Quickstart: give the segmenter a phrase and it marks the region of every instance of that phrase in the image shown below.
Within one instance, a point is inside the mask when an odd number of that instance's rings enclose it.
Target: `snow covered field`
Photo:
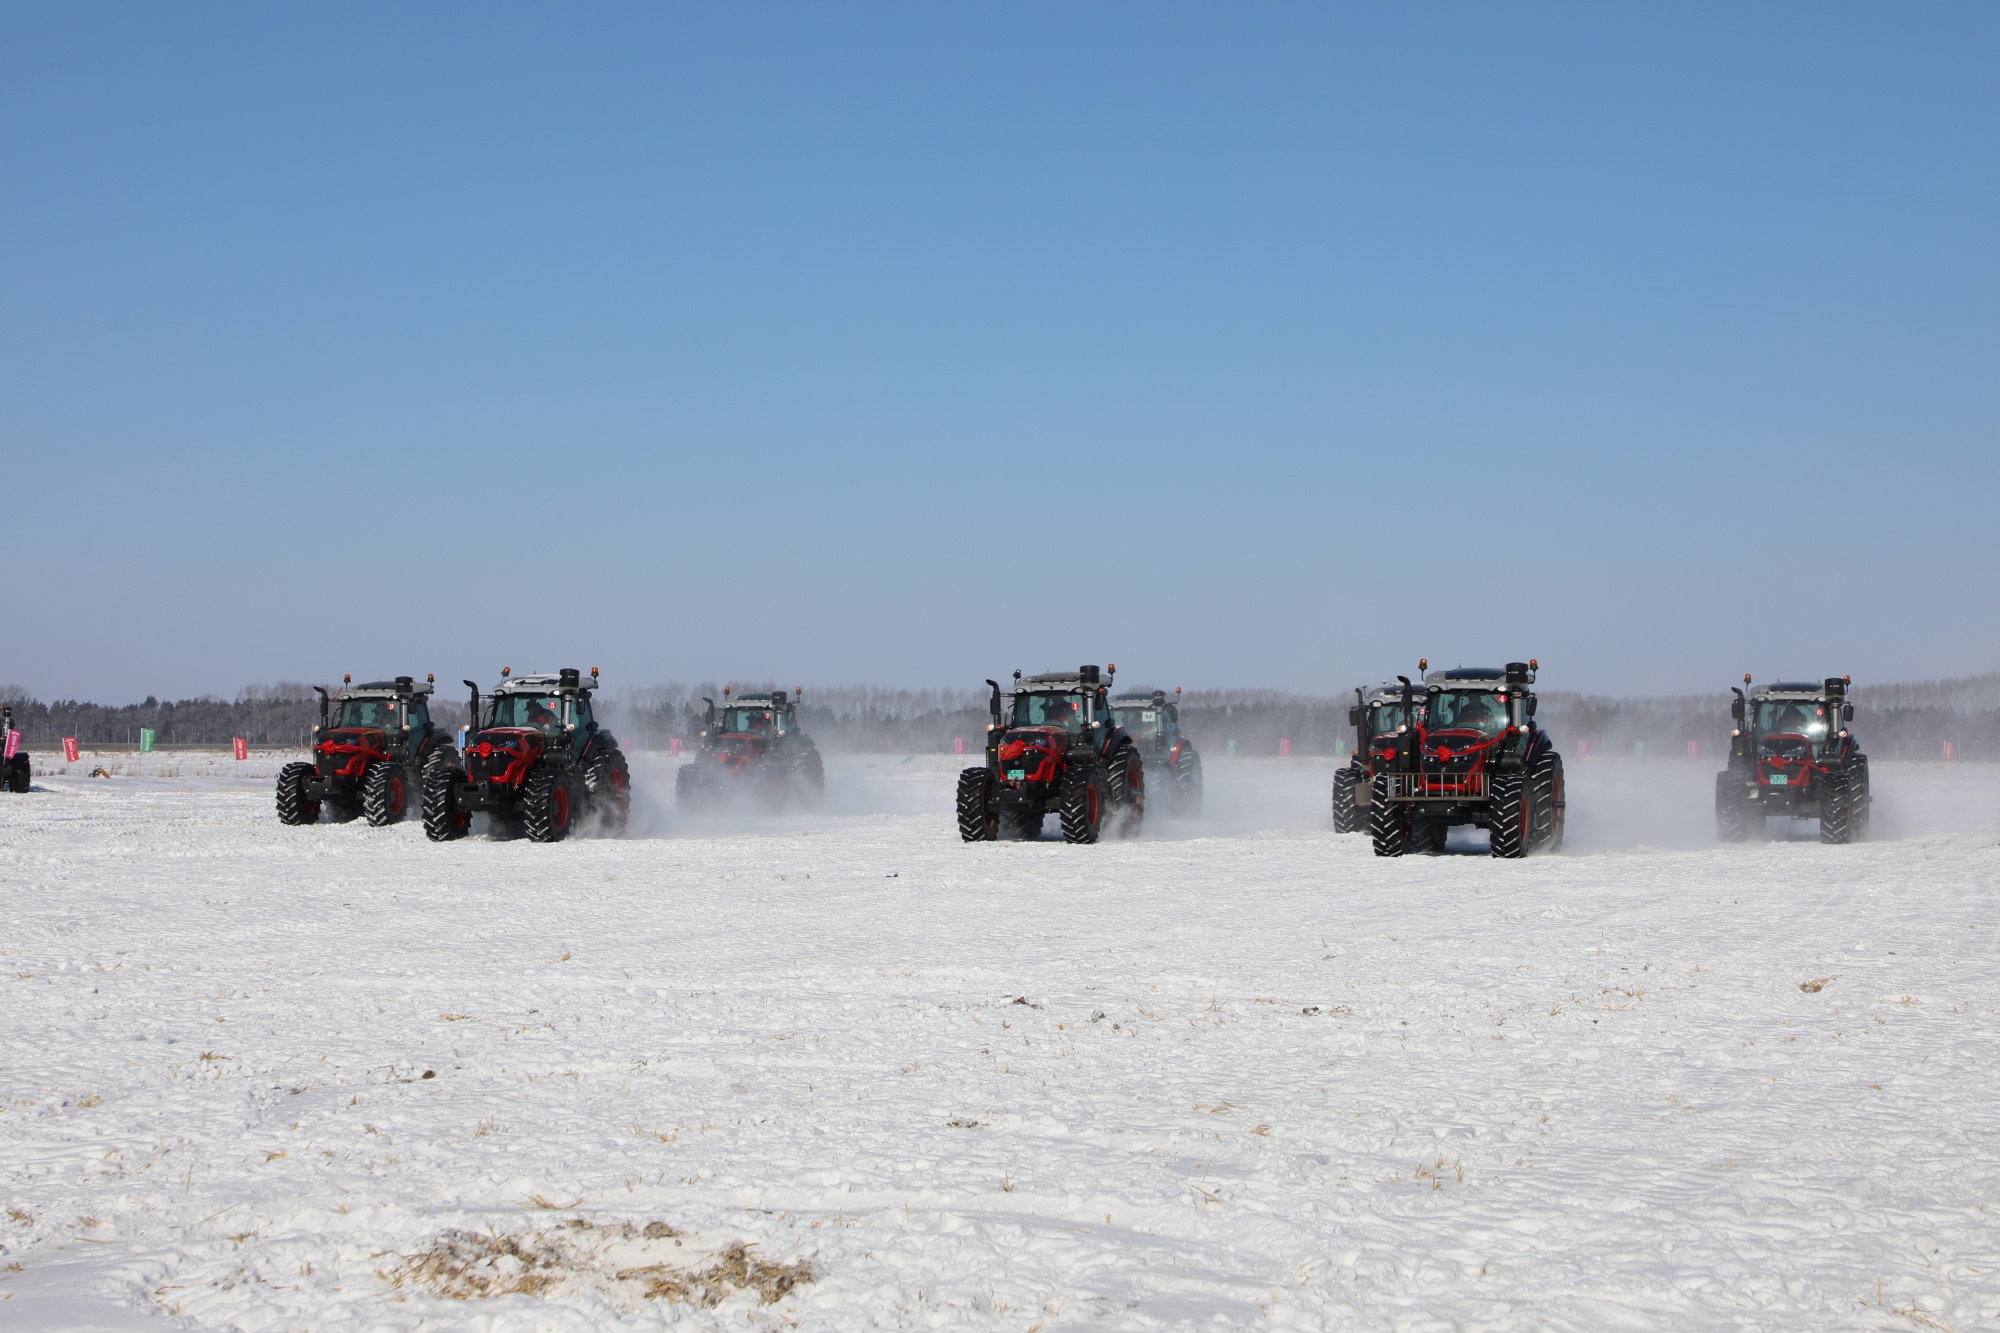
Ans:
[[[425,843],[419,826],[281,828],[270,811],[276,757],[126,756],[112,780],[50,775],[0,810],[0,1328],[436,1329],[1097,1327],[1962,1329],[2000,1326],[2000,772],[1977,766],[1877,766],[1877,841],[1841,849],[1798,840],[1713,847],[1708,764],[1577,764],[1567,854],[1508,864],[1469,854],[1384,863],[1326,826],[1328,766],[1310,761],[1212,762],[1209,819],[1126,843],[961,846],[948,816],[954,759],[835,758],[822,815],[690,824],[659,801],[622,841]],[[671,792],[671,760],[638,757],[641,794]]]

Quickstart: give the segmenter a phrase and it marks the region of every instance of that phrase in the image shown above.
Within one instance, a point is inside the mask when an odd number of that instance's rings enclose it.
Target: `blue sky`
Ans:
[[[940,684],[1108,658],[1148,682],[1329,690],[1433,661],[1540,657],[1546,686],[1622,693],[1719,687],[1742,672],[1912,679],[2000,668],[1996,431],[2000,421],[2000,9],[1988,6],[935,6],[85,5],[0,5],[0,456],[12,549],[0,681],[109,701],[359,673],[601,665],[612,682],[732,677]]]

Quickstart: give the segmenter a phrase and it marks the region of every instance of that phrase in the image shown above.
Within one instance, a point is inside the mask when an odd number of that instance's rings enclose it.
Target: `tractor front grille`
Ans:
[[[1385,782],[1387,799],[1405,801],[1454,801],[1487,799],[1489,794],[1487,771],[1460,773],[1386,773],[1381,775]]]

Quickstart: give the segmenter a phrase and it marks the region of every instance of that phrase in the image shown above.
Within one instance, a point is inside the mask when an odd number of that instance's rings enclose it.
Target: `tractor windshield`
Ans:
[[[493,716],[489,725],[495,727],[531,728],[551,732],[561,730],[561,699],[555,695],[505,694],[493,697]]]
[[[1470,731],[1489,736],[1497,734],[1508,726],[1507,706],[1492,692],[1445,690],[1430,697],[1427,720],[1428,730],[1434,732],[1451,730]]]
[[[1829,738],[1829,723],[1826,703],[1812,700],[1794,701],[1767,701],[1757,703],[1755,730],[1758,736],[1796,735],[1815,743],[1823,743]]]
[[[779,717],[775,709],[767,707],[754,707],[733,706],[722,709],[718,717],[718,730],[725,733],[770,733],[781,729]]]
[[[1368,721],[1369,735],[1373,737],[1393,733],[1409,720],[1402,703],[1375,704],[1370,710]],[[1421,715],[1423,706],[1417,704],[1410,710]]]
[[[1080,733],[1084,726],[1084,709],[1083,696],[1079,694],[1036,694],[1022,693],[1015,696],[1013,726],[1055,726],[1062,727],[1073,733]]]
[[[392,699],[363,698],[341,700],[338,719],[333,725],[343,728],[395,729],[401,726],[396,701]]]

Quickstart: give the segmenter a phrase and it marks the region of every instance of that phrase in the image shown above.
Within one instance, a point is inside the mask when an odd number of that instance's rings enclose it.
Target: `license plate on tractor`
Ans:
[[[1788,775],[1780,774],[1772,774],[1768,779],[1769,785],[1776,786],[1785,786],[1789,785],[1789,779]]]

